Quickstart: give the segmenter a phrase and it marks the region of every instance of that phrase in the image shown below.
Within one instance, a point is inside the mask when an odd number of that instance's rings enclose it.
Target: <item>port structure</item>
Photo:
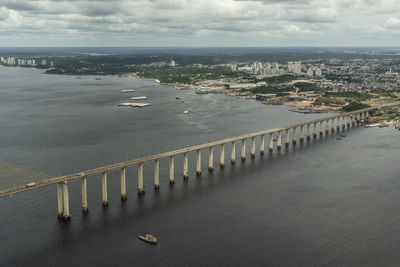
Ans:
[[[277,144],[276,149],[281,149],[282,145],[282,133],[285,133],[285,145],[287,148],[290,144],[290,132],[292,132],[292,145],[295,146],[297,142],[297,129],[299,129],[299,142],[302,143],[305,139],[310,142],[311,136],[311,128],[313,128],[313,137],[316,138],[318,130],[321,135],[328,135],[332,133],[351,129],[355,127],[357,123],[369,116],[369,112],[379,109],[386,106],[396,105],[400,102],[396,102],[345,113],[339,114],[286,126],[252,133],[220,140],[144,157],[108,165],[68,175],[43,179],[36,182],[15,187],[4,189],[0,191],[0,197],[1,197],[54,184],[57,186],[57,196],[58,218],[62,220],[70,220],[71,216],[70,212],[69,203],[68,182],[74,180],[81,180],[82,198],[82,209],[83,213],[89,212],[87,197],[87,179],[92,176],[101,175],[102,179],[102,203],[104,207],[108,207],[107,175],[110,172],[119,171],[121,180],[121,199],[125,201],[127,197],[126,180],[127,168],[136,165],[138,169],[138,185],[137,194],[141,196],[145,193],[143,168],[144,164],[154,164],[154,187],[156,191],[160,188],[159,169],[159,161],[163,159],[169,159],[169,182],[172,186],[175,182],[175,158],[179,156],[183,156],[183,164],[182,175],[184,180],[189,180],[188,161],[188,153],[196,152],[196,172],[197,176],[201,176],[201,150],[208,151],[208,171],[213,173],[214,167],[214,148],[220,146],[220,155],[219,159],[221,168],[225,167],[225,154],[226,146],[231,145],[231,162],[233,166],[236,161],[236,143],[241,143],[241,160],[246,161],[246,143],[249,139],[251,143],[251,158],[255,158],[256,150],[255,139],[260,137],[260,155],[264,155],[265,137],[269,136],[268,149],[269,153],[275,150],[274,140]],[[304,127],[306,127],[306,133],[304,133]]]

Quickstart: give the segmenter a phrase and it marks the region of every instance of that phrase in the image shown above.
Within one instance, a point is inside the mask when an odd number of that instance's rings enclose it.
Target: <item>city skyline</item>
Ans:
[[[400,39],[400,7],[395,0],[372,1],[368,0],[339,0],[335,1],[287,0],[282,1],[270,0],[243,1],[227,0],[211,1],[205,0],[193,2],[178,0],[159,1],[155,0],[121,1],[46,1],[42,0],[34,1],[24,0],[20,1],[0,0],[0,47],[49,46],[133,46],[172,47],[257,46],[379,46],[398,46]]]

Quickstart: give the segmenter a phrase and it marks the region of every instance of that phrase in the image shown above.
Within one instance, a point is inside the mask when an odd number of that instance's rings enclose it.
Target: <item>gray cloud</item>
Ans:
[[[0,0],[0,46],[27,46],[31,45],[40,46],[63,45],[67,44],[79,46],[90,45],[149,45],[160,44],[177,46],[182,45],[308,45],[391,45],[399,43],[400,7],[397,0],[267,0],[137,0],[133,1],[113,0]]]

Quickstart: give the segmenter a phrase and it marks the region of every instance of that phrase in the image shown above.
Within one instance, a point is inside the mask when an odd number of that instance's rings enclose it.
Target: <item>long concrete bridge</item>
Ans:
[[[362,120],[368,117],[370,112],[383,107],[400,104],[397,102],[363,109],[290,125],[282,127],[257,132],[184,148],[163,153],[108,165],[68,175],[50,178],[23,185],[5,189],[0,191],[0,197],[1,197],[53,184],[57,185],[58,217],[68,221],[71,217],[69,205],[68,181],[80,179],[82,191],[82,212],[88,213],[87,188],[87,180],[89,176],[102,175],[102,201],[104,207],[108,206],[107,173],[114,171],[120,171],[121,181],[121,199],[125,200],[127,196],[126,183],[126,171],[127,167],[137,165],[138,169],[138,195],[145,194],[143,170],[143,165],[149,163],[154,164],[154,187],[157,191],[160,187],[159,172],[159,161],[166,158],[169,159],[169,182],[172,186],[175,181],[175,168],[174,163],[175,157],[183,155],[183,164],[182,173],[184,179],[188,179],[188,154],[192,152],[196,152],[196,175],[201,175],[202,168],[201,159],[201,154],[203,150],[208,150],[208,171],[213,171],[214,167],[214,148],[220,146],[219,164],[222,169],[225,165],[225,151],[227,146],[230,145],[230,160],[231,164],[235,164],[236,160],[236,144],[239,143],[241,148],[241,160],[246,161],[246,143],[249,139],[251,143],[251,156],[253,159],[256,155],[256,138],[260,138],[259,154],[264,154],[265,150],[265,137],[268,136],[268,151],[272,152],[276,149],[280,150],[282,146],[289,147],[290,143],[295,146],[298,140],[302,144],[306,138],[307,142],[313,137],[321,136],[350,129]],[[276,147],[274,140],[276,137]]]

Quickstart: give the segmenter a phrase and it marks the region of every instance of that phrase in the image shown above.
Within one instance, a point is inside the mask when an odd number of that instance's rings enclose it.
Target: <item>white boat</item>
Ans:
[[[153,244],[157,244],[158,242],[157,238],[154,236],[149,234],[145,234],[145,236],[143,236],[139,235],[138,238],[143,241],[149,243]]]
[[[139,97],[131,97],[132,100],[144,100],[148,98],[145,96],[141,96]]]
[[[123,89],[125,90],[121,90],[121,92],[125,93],[126,92],[134,92],[134,89]]]
[[[186,111],[185,109],[184,114],[189,114],[191,112],[187,110]]]

